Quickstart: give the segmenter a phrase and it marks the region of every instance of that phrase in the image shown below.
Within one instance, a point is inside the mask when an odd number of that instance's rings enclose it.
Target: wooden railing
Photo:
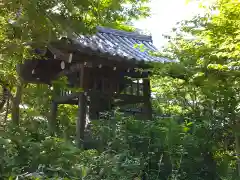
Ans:
[[[120,85],[120,83],[111,83],[108,79],[102,78],[101,79],[99,78],[94,81],[92,85],[92,88],[87,90],[88,91],[93,91],[100,92],[104,94],[110,94],[108,95],[115,94],[123,94],[137,96],[143,96],[143,84],[141,81],[141,80],[128,81],[127,80],[125,84]],[[72,94],[74,92],[70,90],[61,90],[60,92],[60,96],[68,96]],[[123,87],[120,87],[121,86]]]
[[[140,84],[138,80],[137,82],[133,82],[129,84],[126,84],[126,86],[121,94],[133,95],[136,96],[143,96],[143,85],[141,82]]]
[[[60,96],[68,96],[72,94],[73,92],[71,90],[67,90],[61,89],[60,94]]]

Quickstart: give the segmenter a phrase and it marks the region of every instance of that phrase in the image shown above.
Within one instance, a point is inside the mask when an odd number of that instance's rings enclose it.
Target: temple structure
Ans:
[[[101,112],[108,111],[115,107],[123,107],[127,105],[134,105],[138,104],[141,108],[142,116],[146,119],[152,119],[151,93],[150,89],[149,70],[150,66],[149,62],[158,62],[163,63],[168,61],[168,59],[154,56],[150,53],[158,51],[153,45],[151,36],[140,35],[139,33],[121,31],[102,27],[98,27],[96,34],[92,35],[76,36],[69,38],[62,38],[61,40],[51,43],[44,52],[36,52],[42,56],[35,59],[29,60],[20,66],[20,75],[26,82],[33,83],[41,83],[51,85],[53,81],[63,76],[67,78],[66,86],[76,89],[76,91],[64,88],[55,90],[55,94],[52,99],[52,117],[49,121],[50,130],[54,132],[56,125],[57,110],[59,104],[72,104],[80,106],[76,125],[76,138],[79,145],[84,138],[84,134],[87,112],[90,119],[98,119]]]

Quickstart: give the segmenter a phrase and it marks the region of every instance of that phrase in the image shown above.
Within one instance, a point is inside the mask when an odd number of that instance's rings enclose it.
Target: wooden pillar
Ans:
[[[151,96],[150,81],[150,79],[146,78],[148,79],[143,79],[143,90],[144,102],[145,100],[144,104],[144,108],[146,113],[146,117],[148,120],[152,120],[152,111]]]
[[[85,92],[81,92],[78,98],[78,116],[76,124],[76,141],[77,145],[79,148],[83,148],[84,136],[86,120],[86,116],[87,110],[86,112],[87,104],[87,99],[84,93]],[[80,83],[80,88],[84,88],[84,64],[81,64],[80,71],[80,80],[79,85]]]
[[[19,104],[20,106],[23,90],[23,85],[24,85],[22,80],[21,79],[20,84],[17,85],[17,89],[15,97],[13,99],[12,113],[11,115],[13,124],[17,126],[19,126],[20,122],[20,111]]]
[[[139,79],[137,79],[137,84],[136,95],[139,96],[140,94]]]
[[[95,120],[99,119],[99,113],[97,109],[96,104],[93,105],[93,103],[97,103],[95,102],[92,103],[92,101],[89,107],[89,116],[90,120]]]
[[[133,88],[133,82],[131,82],[130,87],[130,95],[134,95]]]
[[[56,134],[57,122],[57,115],[58,105],[57,103],[53,101],[51,107],[51,117],[48,122],[49,130],[49,132],[50,136],[54,136],[55,132]]]
[[[86,116],[87,100],[85,95],[83,94],[85,93],[81,93],[79,96],[78,103],[78,110],[79,108],[78,113],[79,111],[76,125],[76,139],[77,145],[79,148],[83,148],[84,140],[84,136],[86,120]]]

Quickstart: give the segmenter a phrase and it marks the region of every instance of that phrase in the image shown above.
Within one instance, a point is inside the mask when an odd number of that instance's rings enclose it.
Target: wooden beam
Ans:
[[[104,92],[105,92],[105,79],[103,78],[100,79],[101,87],[101,91]]]
[[[64,61],[61,61],[60,66],[62,70],[64,70],[66,66]]]
[[[135,78],[147,78],[149,74],[149,72],[147,71],[140,72],[138,71],[133,71],[127,72],[127,70],[123,68],[118,67],[118,69],[114,70],[105,66],[101,66],[103,65],[96,63],[98,64],[90,63],[92,62],[87,62],[88,63],[84,66],[94,68],[95,72],[98,73],[106,72],[111,72],[113,74],[117,74],[123,77],[126,76],[126,77]],[[70,73],[79,71],[81,68],[81,63],[77,62],[79,63],[74,63],[72,64],[68,67],[62,72],[60,73],[65,74],[70,74]],[[85,63],[87,63],[86,62],[82,62]]]
[[[145,98],[142,96],[129,95],[125,94],[121,94],[117,95],[114,99],[114,100],[113,104],[119,106],[125,105],[128,104],[132,104],[143,103],[145,102]]]
[[[65,53],[58,49],[50,45],[48,45],[48,49],[50,50],[50,53],[51,51],[54,56],[54,59],[59,60],[61,60],[67,62],[69,61],[69,54]]]
[[[54,101],[59,104],[65,104],[69,101],[79,97],[80,94],[82,94],[82,92],[76,92],[69,95],[61,96],[59,96],[54,98]]]
[[[76,44],[69,45],[63,44],[59,41],[59,42],[52,43],[48,48],[52,53],[57,55],[57,59],[59,60],[63,60],[67,62],[68,62],[70,52],[71,53],[75,54],[74,55],[72,59],[72,62],[76,62],[81,63],[85,61],[90,61],[94,63],[95,64],[102,64],[102,66],[106,66],[105,65],[113,67],[123,67],[125,68],[130,67],[134,68],[139,66],[135,64],[140,62],[138,61],[129,61],[128,59],[118,56],[107,56],[102,53],[98,53],[91,50],[86,49],[82,49],[82,47]]]
[[[147,78],[149,76],[149,72],[147,71],[140,72],[138,71],[133,71],[127,72],[123,71],[121,72],[122,76],[124,76],[132,78]]]
[[[71,63],[72,62],[73,54],[71,52],[69,55],[68,63]]]

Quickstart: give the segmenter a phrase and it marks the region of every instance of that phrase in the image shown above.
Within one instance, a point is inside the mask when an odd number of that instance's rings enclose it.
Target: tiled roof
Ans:
[[[151,55],[152,52],[157,52],[157,48],[153,45],[151,36],[142,35],[136,32],[129,32],[112,29],[108,28],[98,27],[97,29],[97,33],[93,35],[89,36],[85,35],[81,35],[74,39],[74,43],[79,45],[83,49],[91,49],[92,52],[99,52],[102,54],[112,57],[120,57],[129,60],[141,61],[168,62],[168,59]]]

